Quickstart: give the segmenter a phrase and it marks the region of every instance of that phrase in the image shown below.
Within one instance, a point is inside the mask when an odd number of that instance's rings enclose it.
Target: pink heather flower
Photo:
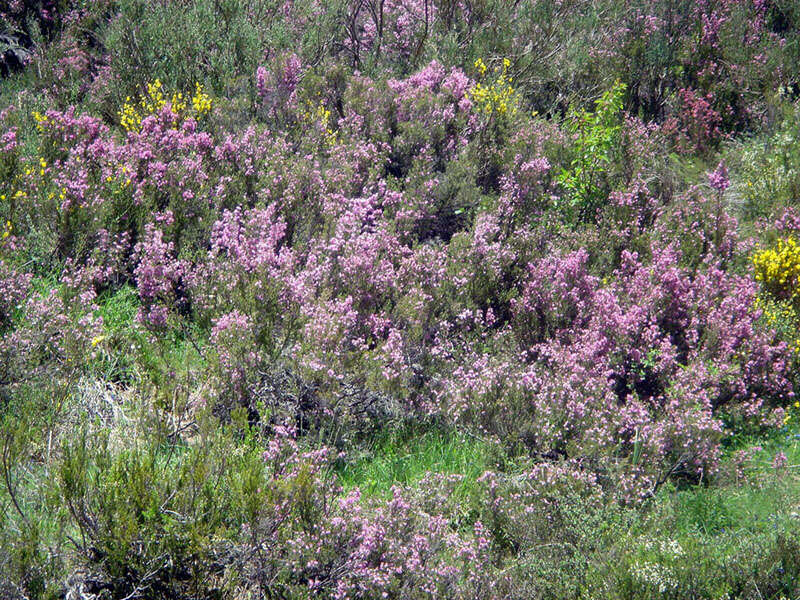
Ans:
[[[282,78],[282,83],[287,92],[290,94],[294,92],[300,80],[300,76],[302,68],[302,64],[299,57],[295,54],[291,54],[286,60],[283,71]]]
[[[788,459],[783,451],[779,451],[775,456],[772,463],[772,466],[775,470],[780,471],[786,467],[788,463]]]
[[[730,185],[727,168],[722,160],[718,165],[715,171],[708,174],[709,183],[712,188],[720,192],[724,192]]]
[[[269,74],[266,68],[262,66],[258,66],[256,73],[256,83],[257,87],[258,95],[263,98],[267,96],[268,92],[268,82]]]

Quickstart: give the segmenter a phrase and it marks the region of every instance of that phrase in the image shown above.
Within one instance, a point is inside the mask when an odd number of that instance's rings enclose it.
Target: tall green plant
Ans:
[[[626,85],[618,80],[596,100],[594,112],[572,107],[567,118],[566,126],[569,132],[575,135],[575,142],[573,158],[568,169],[563,169],[558,178],[559,182],[568,192],[565,208],[570,216],[583,220],[592,219],[606,192],[604,182],[607,167],[612,161],[613,151],[621,129],[621,113]]]

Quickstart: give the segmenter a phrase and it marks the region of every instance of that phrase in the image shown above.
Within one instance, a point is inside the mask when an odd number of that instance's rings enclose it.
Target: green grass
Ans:
[[[488,442],[456,432],[434,428],[428,429],[400,427],[383,434],[372,441],[370,445],[358,455],[349,458],[336,472],[342,486],[347,490],[357,487],[367,496],[390,497],[392,485],[414,485],[428,473],[458,474],[464,477],[459,489],[465,493],[486,470],[495,469],[502,459],[497,448]]]
[[[611,528],[611,536],[599,538],[596,546],[584,555],[591,565],[580,587],[585,598],[620,598],[642,600],[654,598],[734,600],[739,599],[787,600],[797,598],[800,587],[800,473],[790,466],[799,464],[800,446],[796,429],[784,428],[779,436],[750,440],[750,446],[759,446],[743,466],[744,478],[738,479],[730,476],[734,458],[732,451],[724,457],[720,473],[702,484],[680,489],[672,484],[663,487],[652,501],[642,507],[627,509],[618,514],[605,508],[607,519],[619,521]],[[780,450],[787,456],[789,468],[775,469],[773,459]],[[748,445],[742,440],[736,449],[743,449]]]
[[[91,363],[94,374],[98,379],[129,383],[138,377],[150,380],[166,389],[171,389],[170,382],[175,382],[177,378],[184,378],[200,369],[205,359],[201,354],[206,333],[193,326],[188,326],[186,330],[165,336],[150,334],[136,323],[136,316],[140,306],[140,302],[134,287],[125,285],[117,290],[103,294],[98,300],[99,314],[103,320],[103,334],[98,346],[97,356]]]
[[[100,314],[103,319],[104,327],[107,332],[122,333],[129,330],[132,325],[140,303],[135,290],[131,285],[126,285],[121,288],[100,298]]]
[[[697,488],[677,493],[673,500],[676,512],[675,532],[687,536],[713,536],[738,531],[756,532],[770,527],[775,518],[786,516],[792,506],[792,497],[797,501],[800,488],[797,481],[787,478],[783,480],[770,481],[762,487],[755,487],[746,484],[741,487],[729,486],[722,488]]]
[[[723,460],[719,476],[708,485],[700,485],[678,491],[665,491],[663,500],[673,504],[675,533],[688,536],[713,536],[740,531],[757,532],[774,528],[774,521],[800,512],[800,442],[800,429],[796,426],[787,426],[760,439],[751,437],[746,444],[743,439],[729,450]],[[735,450],[743,450],[747,448],[752,452],[741,468],[745,477],[740,481],[731,474],[735,471]],[[786,467],[777,470],[774,464],[775,457],[781,452],[786,456]]]

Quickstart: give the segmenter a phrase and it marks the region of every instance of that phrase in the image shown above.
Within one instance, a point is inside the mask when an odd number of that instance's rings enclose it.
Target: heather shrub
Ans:
[[[29,292],[32,276],[30,273],[20,273],[11,266],[0,260],[0,284],[2,292],[0,296],[4,299],[0,305],[0,326],[9,326],[14,312],[20,308],[20,304],[27,296]]]
[[[92,290],[73,290],[65,285],[61,290],[53,289],[29,294],[19,308],[17,326],[4,333],[0,358],[3,375],[3,387],[5,392],[14,395],[18,392],[28,392],[48,409],[59,410],[71,392],[73,386],[87,367],[86,362],[95,344],[91,342],[101,334],[101,320],[91,310],[94,298]],[[80,308],[83,302],[90,310]]]
[[[680,89],[674,102],[676,106],[675,110],[676,116],[666,120],[663,127],[667,135],[673,137],[677,150],[683,153],[708,153],[718,144],[722,136],[722,117],[713,107],[715,99],[711,91],[704,96],[691,89]]]
[[[18,129],[13,120],[15,110],[12,105],[0,111],[0,122],[2,122],[5,130],[1,139],[0,156],[0,173],[3,181],[10,181],[18,167],[19,156]],[[13,196],[4,189],[3,202],[4,207],[11,204]],[[13,217],[13,211],[9,210],[7,214]]]
[[[391,161],[391,174],[401,177],[414,167],[413,160],[425,164],[425,170],[441,171],[457,154],[459,149],[465,142],[464,138],[469,122],[471,103],[467,98],[470,80],[462,71],[455,69],[448,71],[434,60],[418,72],[403,80],[391,80],[387,83],[394,94],[394,117],[396,122],[389,126],[397,132],[390,141],[392,150]]]
[[[730,270],[744,263],[741,259],[750,243],[746,238],[740,238],[738,234],[738,221],[721,191],[704,189],[698,186],[690,188],[679,196],[680,201],[663,210],[661,219],[654,226],[656,236],[665,244],[673,243],[670,232],[678,228],[684,232],[680,240],[675,242],[681,253],[681,259],[685,265],[695,268],[712,263],[719,264],[723,269]]]
[[[140,322],[153,329],[165,329],[170,312],[180,312],[182,301],[179,291],[186,265],[175,256],[174,243],[165,241],[162,231],[150,224],[146,226],[144,238],[134,249],[138,259],[134,274],[141,304],[137,317]]]
[[[623,39],[610,51],[612,61],[631,89],[630,106],[643,115],[671,118],[667,109],[671,93],[678,93],[675,117],[693,123],[683,141],[704,144],[713,140],[715,124],[726,131],[762,119],[765,106],[761,94],[772,85],[787,65],[783,62],[787,56],[783,51],[773,52],[792,36],[792,28],[776,27],[776,17],[786,25],[795,15],[763,2],[731,3],[690,2],[680,6],[654,2],[641,2],[619,20],[625,23],[618,29]]]
[[[513,585],[514,595],[537,598],[565,598],[578,596],[589,582],[591,570],[587,559],[592,547],[604,544],[603,540],[617,528],[624,525],[618,510],[606,504],[600,484],[592,475],[583,471],[579,464],[565,463],[556,465],[540,465],[513,475],[488,471],[481,477],[482,493],[487,497],[480,505],[481,517],[496,544],[507,553],[513,552],[523,558],[511,566],[514,574]],[[545,544],[549,550],[546,554],[535,552],[535,548]]]
[[[271,70],[260,65],[256,71],[257,114],[270,123],[277,127],[290,122],[298,115],[298,86],[304,73],[301,60],[295,53],[273,59],[274,66]],[[305,125],[315,122],[328,137],[329,142],[333,140],[333,133],[330,127],[330,113],[322,103],[315,105],[312,100],[307,100],[307,111],[301,115]]]
[[[254,333],[249,319],[236,310],[217,319],[212,329],[209,341],[215,350],[217,359],[217,369],[220,380],[217,385],[221,395],[216,409],[227,412],[238,406],[245,406],[253,410],[250,397],[256,381],[260,359]]]
[[[531,365],[521,369],[484,351],[460,357],[467,365],[456,368],[442,395],[451,414],[460,419],[478,418],[483,427],[498,428],[504,438],[516,434],[543,456],[599,456],[608,453],[628,456],[628,475],[616,474],[624,488],[627,476],[634,477],[633,487],[656,485],[669,473],[677,471],[688,475],[715,466],[724,422],[741,422],[771,398],[778,405],[792,394],[788,377],[789,357],[785,347],[767,333],[758,333],[754,283],[712,267],[703,273],[692,274],[680,265],[680,255],[670,248],[652,248],[654,263],[645,267],[635,255],[623,253],[622,265],[608,285],[587,273],[587,254],[578,253],[533,264],[521,297],[512,304],[522,334],[520,349]],[[505,407],[517,411],[507,416],[492,409],[501,398]],[[704,390],[699,396],[689,393],[691,389]],[[771,419],[780,419],[780,409]]]
[[[723,173],[711,173],[712,202],[694,192],[656,221],[660,208],[642,179],[657,171],[645,161],[620,172],[606,172],[615,140],[628,156],[660,144],[657,132],[631,120],[621,121],[622,83],[599,99],[594,113],[573,113],[576,159],[557,152],[558,141],[569,135],[515,114],[520,100],[511,87],[510,62],[496,68],[493,82],[479,85],[458,70],[432,63],[405,79],[388,81],[383,91],[392,101],[376,101],[368,80],[357,78],[347,86],[335,137],[331,117],[324,115],[318,143],[304,146],[307,156],[286,169],[277,168],[301,141],[257,128],[219,138],[196,121],[212,102],[204,95],[167,99],[160,81],[138,100],[121,108],[126,133],[114,132],[92,117],[52,111],[35,117],[42,137],[39,166],[22,170],[25,196],[37,199],[38,211],[61,215],[50,235],[58,256],[88,279],[90,290],[133,280],[139,297],[139,321],[155,333],[181,332],[194,319],[210,333],[215,387],[226,406],[249,406],[263,376],[263,362],[281,360],[337,397],[337,388],[355,383],[372,392],[399,394],[405,405],[476,423],[493,434],[520,436],[545,456],[610,451],[583,433],[562,437],[567,413],[554,413],[546,426],[519,425],[531,395],[552,398],[575,392],[601,404],[627,403],[629,393],[666,400],[693,360],[719,362],[731,373],[726,353],[678,332],[692,317],[700,320],[724,297],[683,306],[663,282],[648,277],[649,261],[666,257],[658,268],[670,271],[697,297],[707,298],[706,281],[687,269],[734,254],[733,222],[722,209]],[[588,255],[574,252],[569,260],[537,258],[545,248],[559,258],[560,227],[552,228],[551,206],[574,205],[583,219],[595,220],[600,201],[616,185],[627,185],[599,215],[601,225],[612,229],[618,257],[592,268],[606,269],[610,284],[589,272]],[[283,89],[282,111],[303,111],[298,58],[287,57],[283,66],[259,84],[263,101],[275,102],[269,89]],[[697,412],[698,456],[712,456],[720,436],[709,406]],[[596,349],[589,343],[604,324],[598,315],[609,310],[634,320]],[[662,459],[674,451],[672,432],[650,449],[633,428],[623,444],[641,460],[647,447]],[[579,386],[545,376],[566,353],[583,380]],[[669,345],[646,358],[627,356],[644,332]],[[674,323],[662,316],[657,329],[627,311],[650,304],[657,313],[675,309]],[[741,296],[740,284],[717,266],[707,266],[712,281],[725,281]],[[452,379],[430,376],[457,356],[463,361]],[[690,232],[677,253],[668,240],[672,226]],[[531,370],[508,359],[520,341]],[[413,312],[399,298],[412,284],[418,300]],[[653,225],[664,242],[651,248],[646,242],[646,229]],[[550,412],[544,400],[534,410],[537,422]],[[756,374],[741,398],[763,385]],[[623,249],[635,239],[643,259]],[[483,79],[490,69],[478,60],[475,74]],[[641,281],[651,296],[634,291],[631,281]],[[727,391],[729,374],[714,383]],[[784,393],[780,377],[770,393]],[[570,244],[594,234],[591,226]],[[508,379],[522,378],[510,394]],[[537,229],[528,221],[534,215],[542,220]],[[420,403],[422,390],[434,395]]]

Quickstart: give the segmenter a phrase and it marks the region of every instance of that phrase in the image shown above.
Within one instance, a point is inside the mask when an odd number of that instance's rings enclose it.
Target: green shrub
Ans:
[[[601,201],[606,198],[609,190],[608,183],[604,178],[608,166],[612,161],[619,134],[621,130],[621,112],[626,85],[618,81],[595,102],[595,111],[591,113],[582,109],[572,108],[567,119],[567,128],[575,137],[574,154],[569,168],[562,171],[558,180],[568,193],[565,209],[568,215],[581,220],[592,220]]]
[[[739,142],[732,143],[728,151],[736,175],[733,186],[737,201],[735,205],[739,210],[747,223],[766,217],[778,217],[782,209],[792,206],[800,194],[800,151],[795,143],[800,131],[800,109],[795,105],[786,105],[777,127],[771,132]]]

